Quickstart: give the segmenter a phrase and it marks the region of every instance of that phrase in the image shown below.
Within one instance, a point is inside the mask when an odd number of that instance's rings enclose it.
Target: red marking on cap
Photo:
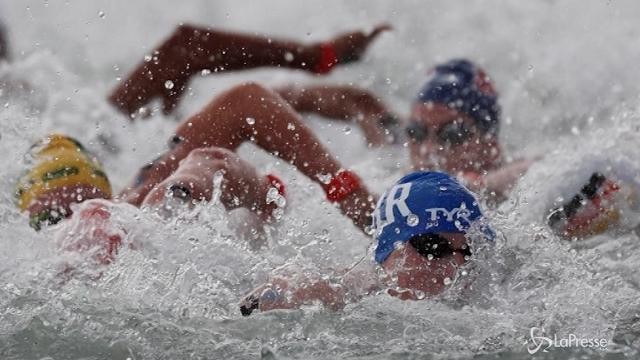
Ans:
[[[476,88],[483,94],[489,96],[496,96],[497,93],[490,79],[483,70],[478,68],[475,72],[473,81]]]

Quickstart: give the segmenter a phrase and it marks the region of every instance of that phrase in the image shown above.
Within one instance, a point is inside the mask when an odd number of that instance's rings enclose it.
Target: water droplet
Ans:
[[[528,67],[528,70],[531,71],[534,69],[533,65],[530,64]]]
[[[249,117],[248,117],[245,119],[247,124],[251,125],[255,124],[255,118]]]
[[[166,89],[171,89],[175,86],[174,85],[173,81],[169,80],[168,80],[166,81],[165,81],[164,85]]]
[[[425,292],[418,290],[417,289],[414,293],[417,299],[421,300],[425,298],[426,296]]]
[[[351,127],[347,126],[345,126],[343,130],[345,134],[350,134],[352,130]]]
[[[284,57],[285,61],[290,62],[294,60],[294,55],[290,52],[286,51],[288,52],[285,52]]]
[[[206,76],[210,74],[211,74],[211,70],[209,69],[204,69],[201,71],[201,75],[204,76]]]
[[[453,282],[452,281],[449,277],[445,277],[443,281],[444,285],[449,285]]]
[[[150,109],[148,107],[144,106],[140,108],[139,108],[136,115],[134,112],[133,116],[136,117],[144,117],[142,118],[149,116],[151,113]]]
[[[406,222],[408,226],[414,227],[418,225],[419,223],[419,218],[417,215],[413,214],[409,214],[406,218]]]
[[[104,19],[106,15],[104,11],[99,11],[98,14],[99,17],[103,19]]]
[[[441,191],[446,191],[449,189],[445,186],[440,186],[439,189]]]
[[[571,129],[571,133],[574,135],[578,135],[580,134],[580,130],[575,126],[574,125]]]
[[[374,234],[376,229],[372,226],[365,226],[365,233],[370,236]]]
[[[432,261],[434,258],[435,257],[431,254],[427,254],[427,259],[428,261]]]
[[[272,215],[274,219],[279,220],[283,217],[284,211],[283,209],[279,208],[273,210]]]
[[[270,187],[267,192],[266,197],[266,203],[268,204],[276,201],[279,196],[278,190],[274,187]]]
[[[321,174],[317,174],[318,179],[324,184],[329,184],[332,178],[332,175],[330,174],[319,173]]]
[[[290,123],[288,123],[287,128],[289,130],[295,130],[296,128],[294,124]]]

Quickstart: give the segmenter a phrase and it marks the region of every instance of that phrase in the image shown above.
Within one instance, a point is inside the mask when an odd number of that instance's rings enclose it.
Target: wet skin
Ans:
[[[466,262],[462,250],[467,246],[464,234],[440,233],[441,236],[449,240],[453,253],[440,258],[427,259],[416,251],[414,247],[407,242],[401,247],[394,250],[381,265],[390,278],[394,279],[399,290],[390,289],[389,294],[404,300],[418,300],[425,297],[440,294],[446,287],[446,279],[453,280],[456,276],[458,269]]]
[[[484,133],[475,125],[475,121],[465,114],[449,108],[445,105],[436,103],[429,103],[425,104],[417,104],[412,108],[411,119],[420,125],[424,126],[428,133],[427,138],[423,141],[409,140],[410,159],[414,170],[441,170],[452,174],[471,171],[478,172],[494,169],[499,165],[501,153],[495,135],[488,133]],[[441,140],[436,135],[439,130],[452,122],[456,122],[471,130],[471,134],[462,144],[452,144]]]

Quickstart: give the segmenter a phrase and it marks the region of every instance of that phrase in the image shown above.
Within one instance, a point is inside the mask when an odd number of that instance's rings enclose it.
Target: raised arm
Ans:
[[[369,34],[359,31],[343,33],[327,41],[309,45],[294,41],[276,39],[266,36],[243,34],[216,30],[211,28],[188,25],[180,25],[164,42],[149,54],[109,96],[109,101],[127,115],[133,114],[156,97],[162,98],[164,112],[168,114],[175,108],[191,76],[195,74],[209,74],[223,71],[247,69],[265,66],[294,68],[321,74],[329,72],[335,65],[348,63],[359,59],[371,42],[382,32],[389,29],[389,25],[380,25]]]
[[[299,171],[318,184],[328,193],[336,183],[344,180],[341,166],[301,121],[298,114],[276,93],[256,84],[247,84],[237,86],[215,98],[199,112],[183,121],[177,128],[173,148],[143,169],[133,187],[124,191],[121,198],[138,206],[150,190],[176,170],[180,161],[196,148],[209,147],[222,147],[233,150],[245,141],[251,141],[262,148],[297,167]],[[345,214],[353,220],[356,225],[363,229],[368,224],[370,212],[373,208],[375,199],[362,184],[358,185],[346,181],[343,195],[333,199]]]
[[[379,97],[364,89],[352,86],[339,86],[321,85],[317,86],[299,87],[289,86],[276,89],[277,92],[299,112],[317,113],[322,116],[338,120],[352,121],[361,128],[369,144],[373,146],[379,146],[393,141],[394,127],[398,125],[398,120],[388,109]]]

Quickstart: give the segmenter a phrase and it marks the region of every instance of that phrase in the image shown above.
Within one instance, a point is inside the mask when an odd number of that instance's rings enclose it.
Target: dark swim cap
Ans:
[[[478,127],[485,132],[497,133],[499,128],[500,107],[497,102],[497,94],[491,81],[482,69],[465,59],[455,59],[439,65],[432,69],[429,79],[419,93],[416,102],[421,103],[427,103],[431,102],[443,104],[452,109],[462,112],[475,120]]]

